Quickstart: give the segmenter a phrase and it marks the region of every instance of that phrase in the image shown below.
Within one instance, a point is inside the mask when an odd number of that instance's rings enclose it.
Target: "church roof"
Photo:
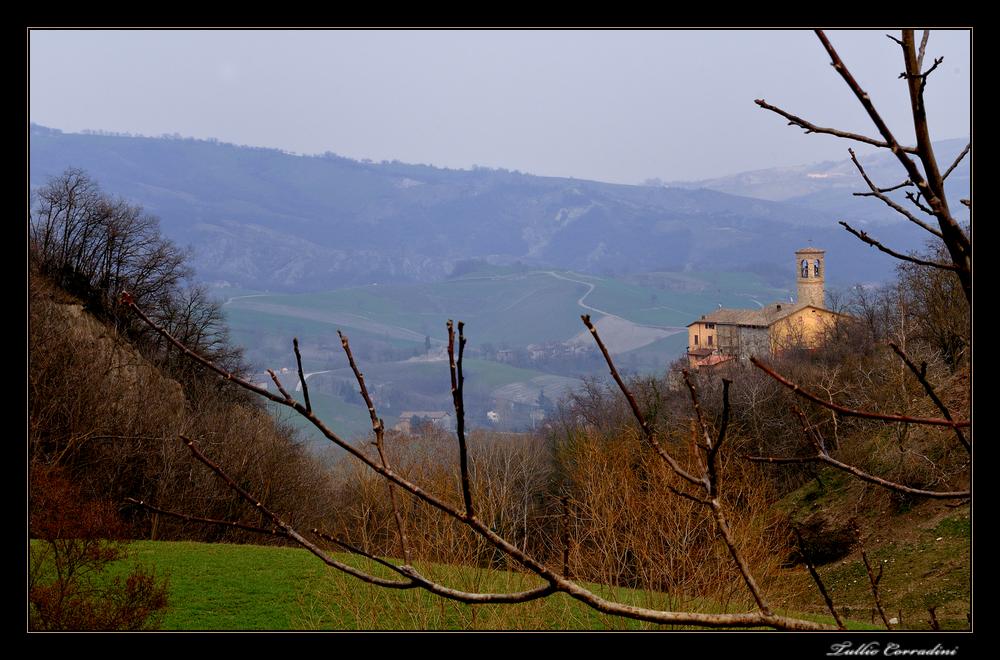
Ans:
[[[802,248],[796,251],[796,254],[802,254],[806,253],[813,254],[825,254],[825,250],[820,249],[812,247],[805,247],[807,248]]]
[[[689,325],[696,323],[706,322],[730,325],[737,325],[757,327],[768,327],[777,321],[811,305],[807,303],[779,303],[770,304],[760,309],[737,309],[721,308],[703,316],[698,320]]]

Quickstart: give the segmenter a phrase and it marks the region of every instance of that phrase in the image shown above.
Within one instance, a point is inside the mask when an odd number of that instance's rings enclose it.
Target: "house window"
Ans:
[[[801,270],[801,278],[809,278],[809,265],[808,260],[803,259],[800,264]]]
[[[694,335],[694,344],[697,346],[699,343],[699,337],[698,335]]]
[[[710,334],[707,338],[707,344],[708,346],[712,346],[713,344],[713,336],[711,335]]]
[[[715,324],[713,323],[707,323],[706,326],[707,329],[713,329],[715,328]]]

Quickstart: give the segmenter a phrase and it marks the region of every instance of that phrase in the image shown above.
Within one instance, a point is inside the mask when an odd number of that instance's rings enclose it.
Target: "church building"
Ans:
[[[796,303],[776,302],[759,309],[719,309],[704,315],[687,326],[689,335],[687,354],[690,368],[710,367],[733,360],[744,360],[751,356],[766,356],[793,347],[815,348],[822,340],[825,333],[843,315],[825,309],[825,250],[809,247],[795,252],[797,279],[798,299]]]

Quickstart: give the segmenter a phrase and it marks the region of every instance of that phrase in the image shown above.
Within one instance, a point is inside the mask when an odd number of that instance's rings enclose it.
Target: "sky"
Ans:
[[[665,181],[698,180],[749,170],[847,158],[848,141],[825,135],[808,135],[752,103],[759,97],[816,124],[877,136],[876,129],[834,69],[814,33],[800,30],[524,31],[165,31],[30,30],[29,35],[29,115],[32,122],[69,132],[94,129],[150,135],[173,134],[312,154],[330,151],[353,159],[394,160],[455,168],[500,167],[535,174],[634,184],[654,177]],[[834,46],[902,143],[914,143],[900,48],[885,36],[886,30],[827,32]],[[932,31],[925,68],[935,56],[945,59],[929,78],[926,95],[933,139],[968,137],[971,117],[971,32],[959,30]]]

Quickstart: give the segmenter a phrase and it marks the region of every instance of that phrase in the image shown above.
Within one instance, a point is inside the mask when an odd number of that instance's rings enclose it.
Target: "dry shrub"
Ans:
[[[58,469],[34,466],[31,472],[30,491],[30,534],[34,541],[30,546],[29,585],[29,627],[33,630],[137,630],[157,628],[167,605],[168,585],[151,571],[136,565],[127,576],[110,578],[103,575],[108,564],[128,557],[127,545],[122,541],[128,533],[110,502],[83,499],[79,488]]]
[[[709,508],[673,494],[671,487],[683,490],[685,485],[645,444],[634,429],[626,429],[611,437],[591,430],[580,432],[560,445],[556,462],[565,481],[563,487],[572,499],[571,570],[574,576],[607,584],[666,591],[678,596],[702,596],[725,604],[735,597],[741,607],[748,595],[726,546],[717,538],[717,529]],[[722,456],[723,501],[730,515],[730,524],[741,551],[760,579],[777,568],[776,553],[780,539],[770,528],[773,524],[768,509],[773,493],[752,467],[739,460],[730,460]],[[676,456],[684,456],[683,448],[674,446],[669,449]]]
[[[477,516],[499,533],[530,552],[537,552],[545,540],[542,531],[550,462],[545,442],[534,436],[475,431],[469,434],[470,475]],[[338,484],[333,525],[337,533],[368,550],[398,557],[402,555],[386,482],[364,465],[345,458],[334,467]],[[494,546],[453,518],[401,492],[397,492],[397,500],[413,557],[436,562],[511,568],[515,567]],[[385,442],[388,457],[395,471],[425,489],[453,502],[462,502],[457,444],[453,434],[427,427],[419,435],[388,433]]]

